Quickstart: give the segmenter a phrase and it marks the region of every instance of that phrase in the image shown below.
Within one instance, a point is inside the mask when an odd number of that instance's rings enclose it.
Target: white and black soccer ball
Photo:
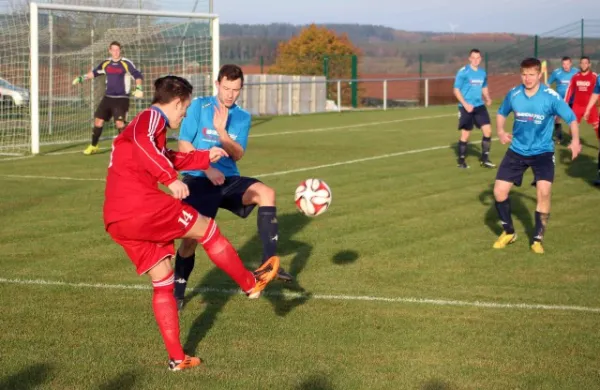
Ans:
[[[313,178],[302,181],[295,190],[295,203],[298,209],[304,214],[311,217],[317,216],[324,213],[330,206],[332,199],[332,193],[328,185],[324,181],[314,178]]]

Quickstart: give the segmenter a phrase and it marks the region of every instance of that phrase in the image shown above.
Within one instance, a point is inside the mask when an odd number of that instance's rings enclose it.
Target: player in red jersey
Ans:
[[[591,71],[590,66],[590,61],[589,57],[583,56],[580,61],[580,71],[572,77],[570,84],[565,97],[565,101],[570,102],[573,97],[573,101],[572,108],[579,123],[583,118],[591,125],[592,125],[597,135],[598,134],[599,116],[597,108],[595,106],[591,108],[585,119],[584,117],[597,80],[597,74]]]
[[[584,119],[589,120],[591,114],[595,111],[597,112],[597,103],[599,99],[600,95],[600,79],[598,77],[591,97],[584,114]],[[598,178],[594,181],[594,185],[600,186],[600,136],[598,126],[596,126],[596,134],[599,141],[598,166]]]
[[[135,266],[139,275],[148,273],[153,285],[152,307],[169,357],[169,369],[175,371],[194,367],[201,364],[200,358],[185,355],[179,337],[180,330],[177,307],[174,295],[174,276],[171,260],[175,254],[174,240],[180,238],[190,238],[198,240],[211,260],[234,280],[250,298],[258,298],[265,287],[276,275],[279,267],[279,257],[272,257],[253,273],[245,268],[231,244],[220,232],[214,220],[203,216],[180,200],[189,196],[188,186],[178,179],[176,170],[184,169],[203,170],[208,169],[210,162],[215,162],[228,154],[221,148],[186,153],[174,152],[166,148],[166,128],[178,128],[191,101],[192,87],[187,80],[176,76],[166,76],[155,80],[155,92],[151,107],[141,112],[113,142],[105,189],[104,216],[105,228],[115,242],[121,245]],[[159,188],[159,183],[167,186],[172,195],[168,195]]]

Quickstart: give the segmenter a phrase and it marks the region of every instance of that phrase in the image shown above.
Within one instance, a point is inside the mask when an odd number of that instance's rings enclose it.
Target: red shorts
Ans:
[[[189,231],[196,221],[199,215],[192,207],[172,198],[167,198],[160,204],[152,203],[156,211],[132,218],[111,223],[106,230],[115,242],[122,246],[136,268],[137,273],[141,275],[147,272],[164,259],[175,255],[174,240],[182,237]]]
[[[598,111],[595,105],[591,110],[587,120],[587,123],[593,126],[596,132],[596,136],[600,138],[598,131],[598,126],[600,119]],[[575,113],[578,123],[581,123],[584,114],[587,107],[581,106],[573,106],[573,112]]]

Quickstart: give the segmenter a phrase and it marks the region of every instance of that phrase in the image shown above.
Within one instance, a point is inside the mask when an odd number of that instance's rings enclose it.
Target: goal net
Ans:
[[[218,57],[219,50],[218,19],[211,14],[30,3],[29,9],[13,10],[3,19],[4,24],[0,28],[0,49],[1,53],[0,76],[13,86],[15,96],[20,92],[22,99],[21,105],[15,101],[5,104],[0,112],[0,153],[7,154],[39,153],[56,150],[70,144],[89,144],[95,111],[105,92],[105,75],[76,85],[72,84],[73,79],[86,73],[110,57],[108,50],[110,42],[117,41],[122,45],[121,56],[131,61],[143,74],[144,99],[131,98],[127,122],[151,103],[154,79],[167,74],[175,74],[187,78],[194,87],[194,95],[213,94],[213,81],[219,68]],[[111,138],[117,133],[111,120],[104,124],[103,138]],[[126,76],[127,88],[132,94],[136,83],[131,76]]]

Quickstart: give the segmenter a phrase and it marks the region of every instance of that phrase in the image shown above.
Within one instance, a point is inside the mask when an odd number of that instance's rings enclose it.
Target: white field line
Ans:
[[[0,158],[0,164],[1,162],[12,161],[26,159],[34,157],[30,155],[27,156],[14,157],[4,158]]]
[[[405,118],[393,120],[385,121],[369,122],[351,125],[318,128],[299,130],[257,134],[250,134],[248,138],[258,138],[275,136],[288,135],[319,132],[323,132],[339,130],[356,129],[365,127],[397,123],[412,121],[433,119],[456,116],[456,114],[442,114],[444,115],[424,116],[409,118]],[[44,155],[61,155],[82,153],[82,150],[70,150],[72,151],[56,152],[52,152]],[[99,150],[106,150],[111,149],[108,147],[100,147]]]
[[[400,156],[420,153],[437,150],[449,149],[449,145],[443,145],[426,148],[417,149],[385,154],[374,156],[319,165],[288,170],[252,175],[248,175],[251,177],[260,178],[285,175],[293,173],[309,171],[326,168],[347,165]],[[60,180],[87,181],[105,181],[105,179],[99,178],[80,178],[68,177],[48,176],[20,175],[13,174],[9,175],[0,175],[0,177],[19,179],[37,179]],[[471,144],[479,143],[481,141],[473,141]],[[493,138],[492,140],[497,140],[497,138]]]
[[[387,297],[342,295],[282,292],[270,292],[266,291],[264,295],[286,298],[303,298],[330,301],[357,301],[430,305],[435,306],[451,306],[514,310],[538,310],[600,313],[600,307],[595,307],[571,305],[542,304],[530,303],[508,303],[443,299],[435,299],[411,297]],[[32,285],[41,286],[57,286],[82,289],[140,290],[150,290],[151,286],[147,284],[136,284],[128,285],[120,284],[86,283],[67,282],[37,279],[14,279],[0,278],[0,284]],[[220,289],[205,287],[192,290],[201,293],[210,292],[225,295],[242,295],[241,291],[237,289]]]

